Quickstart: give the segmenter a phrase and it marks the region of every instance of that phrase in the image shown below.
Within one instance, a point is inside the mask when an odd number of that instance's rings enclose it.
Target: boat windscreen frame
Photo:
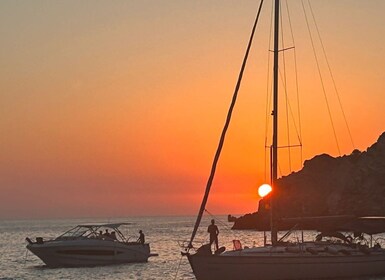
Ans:
[[[117,236],[119,236],[121,238],[122,242],[126,242],[124,243],[128,242],[128,240],[120,230],[116,227],[117,228],[113,228],[117,234]]]
[[[57,237],[56,239],[71,238],[78,238],[84,236],[84,234],[90,229],[85,227],[80,226],[76,226],[68,230],[62,234]],[[82,229],[84,230],[81,230]]]
[[[81,238],[82,237],[89,238],[92,234],[95,238],[99,236],[98,231],[99,229],[104,228],[109,228],[114,231],[117,237],[117,240],[123,242],[128,242],[128,240],[121,231],[117,227],[101,225],[93,225],[89,226],[81,225],[77,225],[77,226],[70,229],[65,232],[56,238],[56,240],[61,239]]]

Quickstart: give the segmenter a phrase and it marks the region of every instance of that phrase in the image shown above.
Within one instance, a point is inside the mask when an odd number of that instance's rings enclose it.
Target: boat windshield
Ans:
[[[66,240],[85,239],[89,239],[112,240],[116,240],[122,242],[126,242],[128,241],[121,231],[117,227],[97,225],[79,225],[67,231],[61,235],[56,238],[56,240]]]
[[[55,239],[73,239],[85,236],[88,236],[90,233],[87,234],[87,232],[91,229],[79,226],[77,226],[73,228],[64,233],[57,238]]]

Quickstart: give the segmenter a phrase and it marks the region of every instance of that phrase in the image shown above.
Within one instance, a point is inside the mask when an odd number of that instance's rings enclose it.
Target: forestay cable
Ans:
[[[192,243],[194,239],[200,224],[207,202],[211,187],[214,177],[217,165],[220,155],[225,139],[227,130],[230,123],[232,114],[237,98],[238,93],[241,83],[244,71],[253,39],[256,28],[260,15],[262,7],[264,0],[261,0],[260,4],[252,31],[250,37],[246,52],[244,58],[239,75],[238,79],[230,106],[228,112],[225,124],[221,134],[220,140],[215,154],[211,169],[210,175],[208,179],[204,196],[201,205],[193,231],[191,237],[189,244],[189,248],[193,247]]]

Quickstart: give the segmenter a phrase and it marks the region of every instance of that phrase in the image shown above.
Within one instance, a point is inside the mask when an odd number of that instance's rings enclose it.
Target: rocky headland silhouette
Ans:
[[[318,155],[311,159],[304,162],[302,170],[290,174],[279,179],[275,191],[270,195],[274,195],[274,215],[277,219],[278,228],[282,230],[291,228],[294,224],[283,220],[294,217],[311,217],[345,215],[360,216],[385,216],[385,131],[379,138],[377,142],[363,152],[355,150],[349,155],[335,157],[325,154]],[[247,229],[270,230],[270,213],[269,196],[264,199],[260,200],[257,212],[245,215],[235,219],[232,217],[234,222],[233,229]],[[315,229],[317,225],[307,224],[308,229]]]

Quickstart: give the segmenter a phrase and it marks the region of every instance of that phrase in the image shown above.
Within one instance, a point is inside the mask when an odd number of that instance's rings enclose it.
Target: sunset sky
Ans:
[[[0,170],[0,219],[75,217],[122,217],[136,215],[194,215],[199,207],[215,151],[226,116],[259,2],[255,0],[212,0],[208,1],[154,0],[99,1],[3,0],[0,4],[0,120],[1,137]],[[362,150],[373,144],[385,129],[385,0],[312,0],[312,6],[356,148]],[[207,209],[216,215],[255,212],[258,202],[257,187],[265,181],[265,126],[271,2],[266,0],[230,128]],[[301,121],[304,161],[322,152],[337,156],[351,153],[353,149],[338,103],[317,36],[313,34],[341,152],[337,150],[300,0],[288,0],[295,41],[298,69]],[[298,110],[294,83],[293,50],[285,51],[288,93],[294,116]],[[280,160],[281,176],[301,168],[299,149],[293,149],[291,170],[288,165],[288,153],[282,150]],[[281,145],[288,145],[286,122],[283,118],[280,139]],[[289,120],[290,144],[298,144],[293,120]],[[293,45],[289,29],[285,27],[285,48]],[[282,1],[284,23],[288,22],[286,1]],[[286,116],[283,90],[280,115]]]

